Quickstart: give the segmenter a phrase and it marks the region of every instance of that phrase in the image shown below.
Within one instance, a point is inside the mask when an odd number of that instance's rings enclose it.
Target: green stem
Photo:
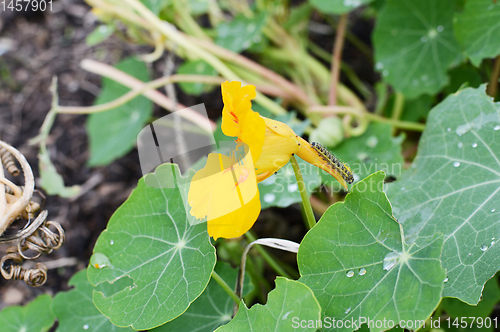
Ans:
[[[55,120],[59,106],[58,104],[59,100],[58,101],[57,86],[57,78],[58,77],[54,76],[51,84],[50,91],[52,95],[52,103],[51,108],[46,116],[44,121],[41,127],[40,132],[36,137],[32,138],[28,143],[32,145],[39,144],[44,144],[48,137],[51,129]]]
[[[289,273],[287,273],[284,269],[275,259],[275,258],[270,255],[264,247],[258,244],[254,245],[259,252],[262,257],[269,265],[278,275],[283,276],[287,278],[292,279],[292,278]],[[255,236],[252,232],[248,231],[250,232],[245,233],[246,238],[247,238],[250,243],[257,240]]]
[[[294,156],[292,156],[290,160],[294,170],[301,197],[302,198],[303,206],[306,215],[306,219],[309,230],[316,225],[316,221],[308,195],[304,181],[301,173],[300,168]]]
[[[239,304],[240,303],[240,299],[238,297],[228,284],[214,271],[213,270],[211,275],[212,277],[224,290],[233,300],[236,304]]]
[[[358,109],[352,107],[338,106],[316,106],[310,108],[308,112],[313,112],[335,114],[350,114],[360,118],[365,118],[371,121],[386,123],[390,124],[394,127],[401,129],[416,131],[421,132],[425,129],[425,124],[418,123],[398,120],[389,119],[373,113],[365,112],[361,113]]]
[[[193,18],[185,7],[187,5],[186,1],[172,1],[173,5],[178,18],[179,18],[179,25],[184,27],[185,31],[190,34],[196,37],[201,39],[210,40],[210,38],[203,30]]]
[[[154,29],[166,37],[169,42],[176,44],[185,49],[185,51],[191,53],[207,62],[225,78],[232,81],[241,81],[241,78],[231,70],[218,58],[214,55],[198,45],[192,42],[192,39],[188,37],[171,25],[166,22],[161,20],[154,14],[143,4],[137,0],[125,0],[124,2],[137,11],[151,26]],[[287,114],[286,110],[258,91],[257,96],[254,100],[276,115]]]
[[[398,121],[401,117],[403,111],[404,103],[404,97],[402,93],[398,92],[396,92],[395,100],[391,116],[392,121]],[[393,134],[394,134],[396,127],[393,127]]]

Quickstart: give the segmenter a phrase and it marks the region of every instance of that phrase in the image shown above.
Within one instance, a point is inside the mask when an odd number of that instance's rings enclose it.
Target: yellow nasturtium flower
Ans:
[[[195,174],[191,183],[188,198],[191,209],[191,214],[197,218],[207,217],[209,235],[216,239],[220,237],[229,238],[241,236],[252,227],[260,213],[261,208],[257,183],[267,178],[287,164],[292,155],[296,154],[306,161],[324,170],[333,176],[347,189],[346,181],[338,171],[338,167],[305,140],[299,136],[287,125],[281,122],[264,117],[251,109],[251,100],[256,97],[255,87],[251,85],[241,87],[241,83],[236,81],[230,82],[225,81],[222,85],[222,96],[224,104],[222,115],[222,131],[226,136],[237,137],[237,141],[247,145],[251,153],[251,159],[248,155],[237,162],[230,157],[215,153],[209,154],[206,166]]]

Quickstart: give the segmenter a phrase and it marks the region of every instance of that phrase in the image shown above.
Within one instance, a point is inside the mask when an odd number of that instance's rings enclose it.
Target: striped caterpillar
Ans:
[[[320,144],[315,142],[311,142],[311,147],[317,152],[320,157],[329,164],[329,166],[336,170],[342,177],[347,183],[352,184],[354,180],[353,174],[350,168],[344,163],[332,154],[330,151]]]
[[[7,170],[10,174],[14,176],[19,176],[20,172],[16,165],[13,157],[10,152],[5,149],[5,148],[0,146],[0,159],[1,161],[5,166]]]

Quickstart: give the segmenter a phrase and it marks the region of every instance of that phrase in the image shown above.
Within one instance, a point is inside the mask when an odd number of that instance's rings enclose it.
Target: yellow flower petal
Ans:
[[[211,152],[208,157],[206,166],[195,174],[191,182],[188,199],[192,215],[199,219],[207,217],[209,235],[216,239],[220,237],[229,238],[241,236],[252,227],[260,213],[261,206],[254,167],[250,157],[246,156],[233,165],[234,160],[227,156]]]
[[[223,132],[226,136],[237,137],[249,146],[252,153],[253,160],[257,160],[260,155],[264,141],[265,127],[264,119],[256,112],[251,109],[251,100],[256,97],[255,87],[251,85],[241,87],[241,83],[236,81],[230,82],[225,81],[222,85],[222,91],[224,106],[222,118],[222,123],[221,127]]]
[[[259,182],[270,176],[287,164],[292,155],[298,152],[300,147],[299,142],[299,138],[289,126],[281,122],[267,118],[263,118],[266,125],[265,137],[261,154],[259,159],[255,163],[256,171],[258,175],[268,172],[267,176],[259,177]]]

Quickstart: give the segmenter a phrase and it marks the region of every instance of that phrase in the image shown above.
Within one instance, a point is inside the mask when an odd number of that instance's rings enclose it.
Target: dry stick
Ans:
[[[341,60],[345,34],[346,26],[347,24],[348,14],[343,14],[340,18],[337,28],[336,36],[332,55],[331,72],[331,83],[329,93],[329,100],[328,104],[332,106],[337,104],[337,89],[339,78]]]
[[[146,83],[139,80],[109,65],[92,60],[86,59],[81,62],[81,67],[88,71],[111,79],[132,89],[145,89]],[[216,126],[212,121],[208,120],[194,111],[188,109],[184,112],[182,112],[182,116],[193,123],[210,132],[215,130]],[[172,111],[174,107],[174,105],[170,99],[163,94],[156,90],[143,91],[143,95],[166,109]],[[76,112],[68,112],[68,108],[63,108],[57,113],[78,113]],[[179,108],[187,108],[184,105],[178,104]]]
[[[500,56],[498,56],[495,60],[493,70],[488,87],[487,92],[491,97],[495,98],[498,90],[499,79],[500,75]]]

